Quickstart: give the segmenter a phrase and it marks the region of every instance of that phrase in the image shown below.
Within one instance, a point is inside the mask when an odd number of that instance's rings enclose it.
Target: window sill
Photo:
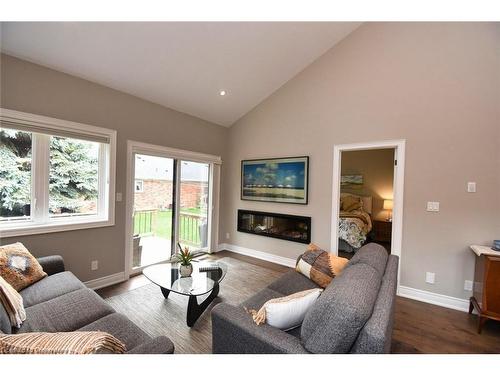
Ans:
[[[43,224],[34,224],[32,223],[27,225],[15,227],[0,227],[0,238],[15,237],[20,236],[50,233],[68,231],[87,229],[111,226],[115,225],[113,219],[92,219],[94,220],[76,221],[69,223],[57,223],[55,222]]]

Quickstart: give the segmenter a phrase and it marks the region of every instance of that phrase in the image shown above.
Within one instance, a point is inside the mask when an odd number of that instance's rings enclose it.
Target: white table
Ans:
[[[471,245],[470,247],[473,252],[478,256],[484,255],[499,256],[500,256],[500,251],[496,251],[492,249],[492,248],[488,246],[476,245]]]

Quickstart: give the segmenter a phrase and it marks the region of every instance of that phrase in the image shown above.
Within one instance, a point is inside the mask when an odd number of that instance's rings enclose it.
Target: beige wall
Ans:
[[[500,236],[500,29],[498,24],[456,23],[375,23],[364,25],[286,84],[230,128],[229,151],[226,159],[223,189],[221,241],[286,257],[293,258],[305,249],[304,245],[236,232],[236,213],[238,208],[308,215],[312,216],[312,240],[325,248],[330,246],[330,234],[333,145],[391,139],[406,139],[406,164],[401,281],[402,285],[462,298],[469,295],[463,289],[465,279],[472,279],[474,258],[467,246],[472,243],[489,243]],[[283,204],[241,201],[239,197],[240,159],[288,156],[310,155],[310,203],[306,206]],[[440,213],[426,212],[426,201],[441,201]],[[431,285],[424,282],[425,271],[436,272],[436,283]],[[466,193],[466,181],[477,181],[477,194]],[[227,231],[231,239],[224,239]]]
[[[2,244],[20,240],[38,256],[58,253],[64,256],[68,268],[84,281],[124,271],[125,216],[126,188],[126,141],[131,140],[224,156],[228,132],[226,128],[196,118],[140,99],[88,81],[5,55],[1,55],[1,107],[109,128],[117,130],[117,168],[116,191],[124,194],[124,201],[116,203],[116,226],[103,228],[1,239]],[[90,272],[90,262],[95,259],[99,261],[99,270]]]
[[[394,149],[378,149],[374,150],[346,151],[341,153],[341,175],[363,175],[363,185],[356,187],[342,187],[341,192],[351,193],[363,196],[372,196],[372,218],[378,220],[386,220],[388,214],[387,210],[383,210],[383,203],[384,199],[393,199],[394,161]]]

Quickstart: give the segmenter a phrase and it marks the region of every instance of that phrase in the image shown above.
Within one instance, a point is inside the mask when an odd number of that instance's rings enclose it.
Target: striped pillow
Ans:
[[[334,277],[340,274],[345,266],[348,262],[348,259],[336,256],[320,248],[312,242],[308,247],[305,253],[301,255],[296,264],[296,271],[302,274],[310,279],[322,288],[326,288],[330,283]]]
[[[79,331],[74,332],[64,332],[52,333],[36,332],[19,334],[3,335],[0,334],[0,354],[93,354],[100,353],[121,354],[125,352],[126,348],[124,344],[113,336],[107,333],[98,331],[89,331],[85,332]]]

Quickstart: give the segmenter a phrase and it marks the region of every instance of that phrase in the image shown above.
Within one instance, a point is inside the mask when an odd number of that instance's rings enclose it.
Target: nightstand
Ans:
[[[373,241],[380,242],[385,242],[390,243],[392,238],[392,222],[386,221],[382,221],[374,220],[372,224],[372,234],[371,234]]]

